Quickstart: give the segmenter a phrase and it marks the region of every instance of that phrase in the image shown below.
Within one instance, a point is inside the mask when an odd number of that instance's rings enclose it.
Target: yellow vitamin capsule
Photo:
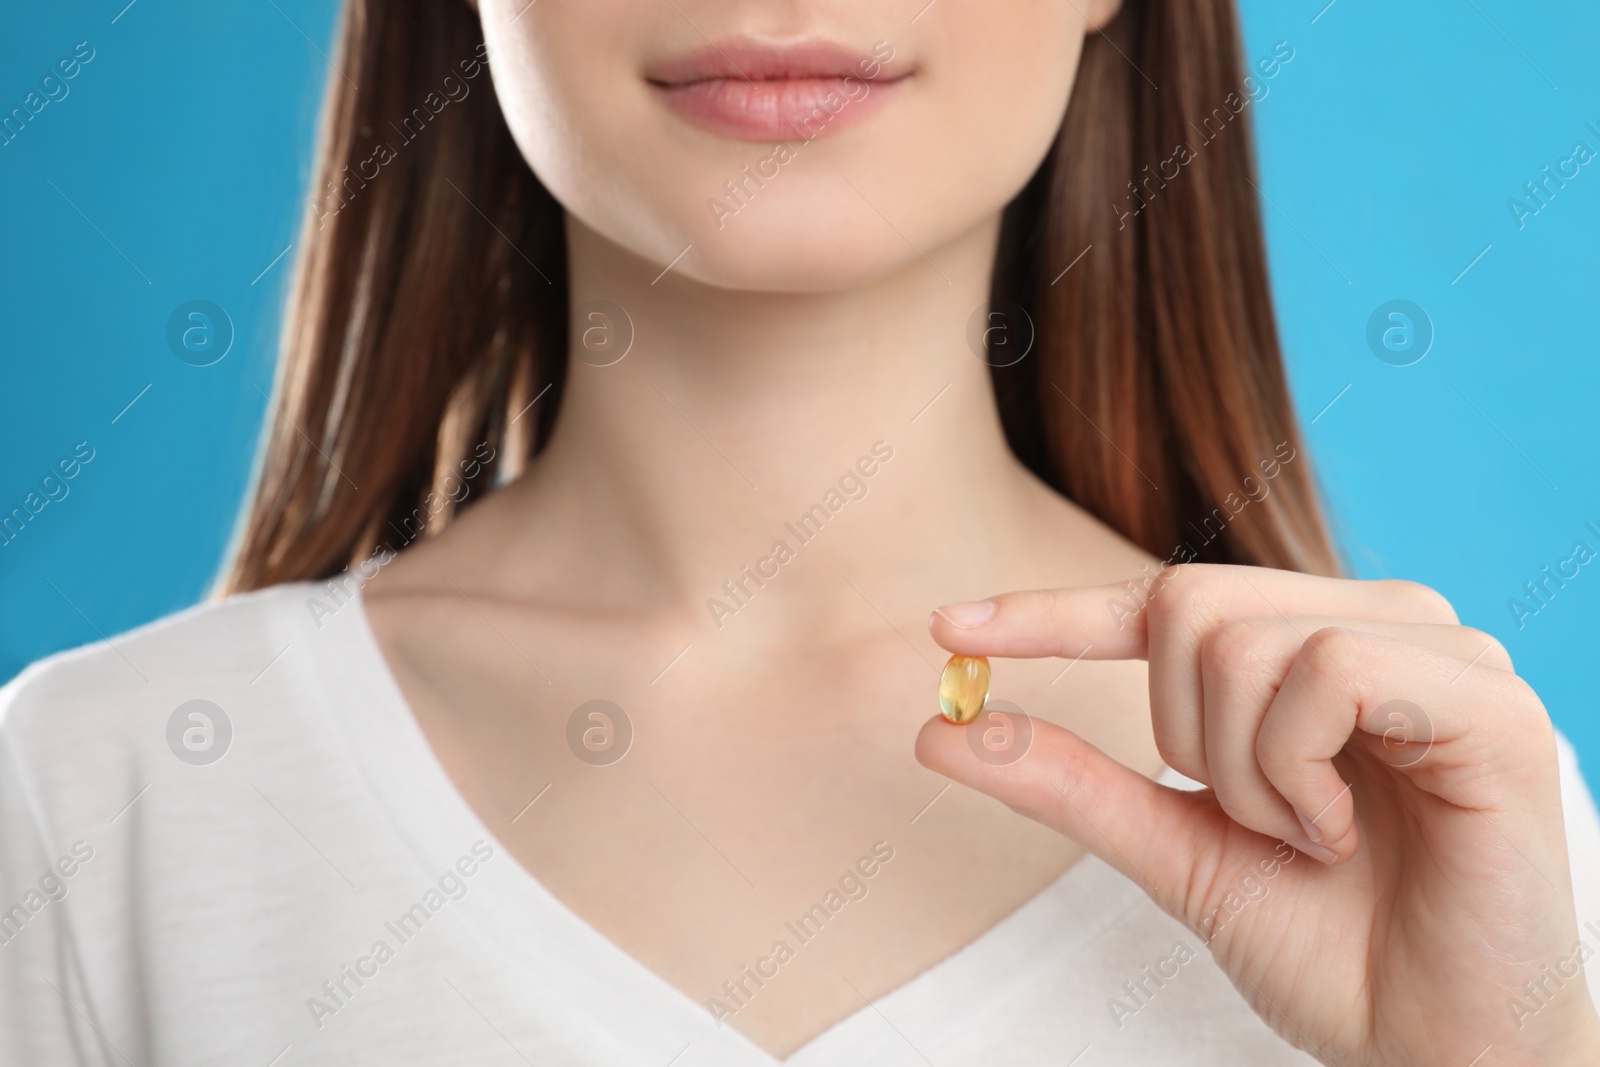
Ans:
[[[966,724],[976,719],[987,701],[991,674],[988,660],[984,657],[953,655],[946,664],[939,683],[939,700],[942,714],[948,721],[958,724]]]

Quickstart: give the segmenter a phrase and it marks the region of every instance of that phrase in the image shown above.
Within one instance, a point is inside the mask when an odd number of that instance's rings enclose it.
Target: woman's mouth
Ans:
[[[703,48],[666,59],[652,66],[645,76],[663,102],[685,120],[716,133],[745,140],[808,141],[866,118],[912,73],[908,67],[894,64],[894,49],[885,41],[859,51],[830,42],[814,41],[782,45],[741,37],[725,39]]]

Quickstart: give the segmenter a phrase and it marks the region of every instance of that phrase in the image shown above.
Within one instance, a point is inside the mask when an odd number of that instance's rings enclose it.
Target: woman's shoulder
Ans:
[[[113,758],[124,762],[144,751],[170,749],[168,723],[190,723],[185,707],[204,713],[204,705],[236,708],[281,687],[262,684],[276,671],[293,674],[287,661],[297,644],[310,651],[324,618],[349,602],[329,609],[320,586],[290,583],[195,606],[125,632],[36,661],[0,689],[0,732],[13,760],[35,767],[73,767],[80,776]],[[188,753],[183,729],[177,729],[179,752]],[[186,743],[195,744],[199,735],[191,733]]]

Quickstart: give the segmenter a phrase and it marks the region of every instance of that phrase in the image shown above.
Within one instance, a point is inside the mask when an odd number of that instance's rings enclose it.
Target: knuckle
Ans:
[[[1049,613],[1056,613],[1066,601],[1067,593],[1065,589],[1057,587],[1050,587],[1033,592],[1032,595],[1038,608]]]
[[[1529,734],[1541,740],[1553,739],[1554,725],[1544,704],[1531,685],[1519,675],[1505,673],[1494,679],[1493,683],[1498,691],[1496,695],[1496,703],[1514,729],[1520,734]]]
[[[1508,672],[1514,672],[1514,665],[1510,653],[1500,641],[1486,632],[1470,627],[1461,627],[1467,645],[1476,650],[1482,650],[1472,654],[1479,657],[1477,663]]]
[[[1080,628],[1076,621],[1079,615],[1073,589],[1050,588],[1031,594],[1026,611],[1030,621],[1047,632],[1046,642],[1052,649],[1053,654],[1071,657],[1082,651],[1082,641],[1073,636]]]
[[[1384,579],[1380,583],[1393,598],[1412,609],[1421,617],[1454,625],[1460,621],[1452,603],[1441,593],[1431,587],[1416,581],[1401,579]]]
[[[1149,607],[1151,627],[1163,630],[1192,625],[1191,621],[1206,613],[1210,597],[1207,591],[1214,568],[1203,564],[1182,564],[1164,577],[1158,594],[1152,598]]]
[[[1013,603],[1025,613],[1043,620],[1056,620],[1063,614],[1065,600],[1065,591],[1054,587],[1019,593],[1004,594],[995,600],[1006,607]]]
[[[1251,621],[1231,621],[1214,628],[1202,641],[1200,653],[1203,669],[1227,675],[1244,673],[1253,670],[1260,660],[1262,635],[1260,627]]]
[[[1363,654],[1362,641],[1358,634],[1345,627],[1333,626],[1317,630],[1306,639],[1299,659],[1304,668],[1312,672],[1314,679],[1348,679],[1357,666]]]

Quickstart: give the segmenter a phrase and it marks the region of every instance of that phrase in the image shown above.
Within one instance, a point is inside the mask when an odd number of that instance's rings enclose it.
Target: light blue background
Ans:
[[[1467,622],[1500,636],[1600,781],[1596,635],[1600,633],[1600,565],[1588,567],[1520,630],[1507,603],[1581,539],[1600,550],[1600,474],[1597,470],[1600,162],[1587,166],[1520,230],[1506,202],[1583,140],[1600,151],[1600,74],[1600,7],[1574,0],[1534,12],[1509,0],[1451,0],[1397,5],[1355,0],[1244,0],[1248,59],[1264,57],[1282,40],[1296,53],[1250,110],[1257,124],[1274,282],[1295,392],[1344,543],[1359,574],[1416,578],[1445,592]],[[46,654],[139,624],[199,600],[216,571],[247,481],[272,375],[275,332],[293,254],[273,262],[294,240],[336,8],[328,0],[75,0],[12,7],[0,38],[0,112],[18,105],[56,61],[86,39],[97,55],[0,156],[0,207],[6,252],[0,265],[0,511],[11,509],[81,439],[95,447],[95,458],[0,556],[0,679]],[[218,365],[197,369],[172,357],[163,334],[175,306],[198,297],[224,306],[237,328],[232,350]],[[1437,334],[1428,356],[1407,368],[1382,363],[1366,346],[1368,316],[1392,298],[1425,308]]]

